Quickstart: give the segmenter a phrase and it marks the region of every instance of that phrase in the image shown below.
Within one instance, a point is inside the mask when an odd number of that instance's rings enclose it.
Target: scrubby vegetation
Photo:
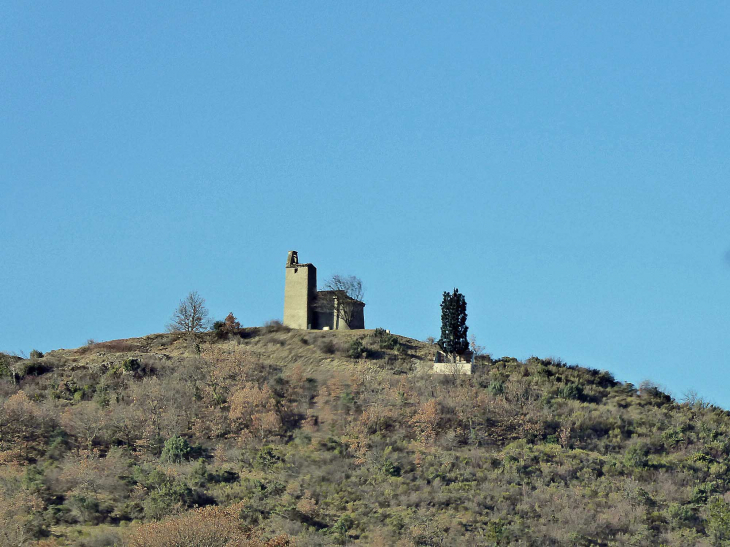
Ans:
[[[723,545],[730,541],[730,415],[694,396],[678,403],[650,382],[638,387],[616,381],[609,373],[567,365],[555,359],[484,359],[473,376],[431,375],[429,369],[435,346],[383,332],[297,332],[273,323],[261,329],[219,328],[196,339],[176,333],[100,343],[21,358],[0,354],[0,545],[72,545],[91,546],[241,545],[279,547],[287,545]]]

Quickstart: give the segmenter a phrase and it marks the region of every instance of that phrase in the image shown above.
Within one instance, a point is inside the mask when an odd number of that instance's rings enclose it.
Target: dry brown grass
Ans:
[[[152,334],[141,338],[130,338],[101,342],[67,350],[56,350],[48,354],[60,359],[67,359],[73,368],[121,362],[129,358],[147,359],[172,357],[197,356],[199,351],[202,358],[225,355],[237,358],[244,354],[251,358],[286,370],[294,366],[301,366],[309,375],[318,376],[317,372],[323,370],[348,370],[366,364],[379,364],[398,361],[409,362],[414,359],[423,363],[432,362],[434,346],[410,338],[398,336],[399,341],[405,348],[405,353],[398,354],[394,351],[377,349],[369,359],[353,360],[346,355],[352,340],[359,338],[368,346],[373,330],[335,331],[297,330],[283,327],[255,327],[241,329],[236,333],[220,338],[213,333],[203,333],[193,341],[181,334],[169,333]]]
[[[242,528],[238,516],[244,504],[242,502],[228,507],[208,507],[192,510],[182,514],[162,521],[143,524],[133,529],[128,535],[123,545],[130,547],[286,547],[293,546],[293,542],[285,534],[269,540],[263,540],[248,533]]]

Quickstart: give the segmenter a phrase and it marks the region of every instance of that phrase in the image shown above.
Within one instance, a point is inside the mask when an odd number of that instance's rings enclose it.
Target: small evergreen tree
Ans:
[[[463,354],[469,347],[469,343],[467,337],[468,328],[466,324],[466,318],[467,318],[465,297],[455,288],[453,293],[443,292],[443,300],[441,304],[441,335],[438,344],[444,352],[450,355],[459,354]]]
[[[191,451],[191,447],[186,439],[176,435],[171,437],[165,442],[161,457],[162,461],[173,463],[180,463],[185,459],[187,459]]]

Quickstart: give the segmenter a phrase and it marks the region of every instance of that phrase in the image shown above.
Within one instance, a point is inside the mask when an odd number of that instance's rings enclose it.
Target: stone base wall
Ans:
[[[432,373],[437,374],[473,374],[473,365],[469,362],[460,361],[458,362],[434,363]]]

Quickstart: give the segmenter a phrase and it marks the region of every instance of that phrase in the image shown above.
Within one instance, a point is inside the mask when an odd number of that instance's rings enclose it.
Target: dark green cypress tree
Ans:
[[[466,301],[464,296],[455,288],[453,293],[443,292],[443,300],[441,304],[441,337],[438,342],[439,345],[444,352],[448,354],[463,354],[469,347],[467,336],[468,328],[466,324],[467,313],[466,312]]]

